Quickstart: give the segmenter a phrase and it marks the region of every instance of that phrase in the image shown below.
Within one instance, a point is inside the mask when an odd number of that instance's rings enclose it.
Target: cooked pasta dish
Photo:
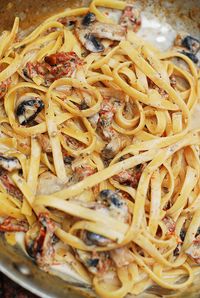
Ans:
[[[186,33],[180,33],[169,51],[163,52],[153,45],[143,40],[137,33],[141,25],[140,12],[133,6],[117,0],[93,0],[89,7],[68,9],[47,19],[27,35],[19,30],[19,20],[16,16],[12,31],[3,31],[0,37],[0,231],[12,246],[21,241],[23,250],[41,269],[66,279],[68,275],[74,280],[91,288],[102,298],[122,298],[128,294],[139,295],[154,284],[166,289],[182,291],[194,281],[196,274],[200,272],[200,225],[200,136],[198,127],[192,125],[194,112],[197,108],[200,95],[200,72],[198,66],[199,40]]]

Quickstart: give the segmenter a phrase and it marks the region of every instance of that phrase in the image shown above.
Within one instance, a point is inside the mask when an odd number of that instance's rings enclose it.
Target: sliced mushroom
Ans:
[[[122,207],[124,203],[122,199],[118,194],[118,193],[113,191],[109,189],[105,189],[100,192],[98,197],[99,201],[103,202],[104,203],[108,206],[114,205],[115,207],[120,208]]]
[[[79,259],[86,267],[91,273],[96,274],[100,273],[102,274],[108,270],[110,266],[111,262],[110,258],[110,254],[107,252],[93,253],[87,252],[77,249],[76,252]]]
[[[103,45],[97,37],[93,34],[91,29],[91,25],[95,20],[96,17],[95,16],[93,13],[89,13],[83,17],[82,21],[76,23],[75,33],[83,46],[89,51],[92,52],[99,52],[104,51],[104,47]]]
[[[80,41],[87,50],[91,52],[100,52],[104,51],[104,47],[103,45],[98,38],[97,38],[91,33],[90,33],[88,29],[84,29],[80,30],[81,29],[76,29],[76,33]]]
[[[185,238],[186,232],[184,228],[182,228],[180,232],[180,238],[182,242],[183,242]],[[197,236],[197,235],[196,234],[196,236]]]
[[[25,125],[29,123],[34,120],[39,113],[44,109],[44,104],[42,100],[38,94],[32,93],[26,93],[22,96],[21,96],[18,102],[16,110],[16,114],[18,118],[18,120],[21,125]]]
[[[127,202],[121,197],[120,193],[107,189],[100,191],[97,201],[100,205],[101,204],[107,209],[110,216],[115,218],[123,222],[127,222],[129,217],[129,212]]]
[[[111,240],[105,237],[104,237],[101,235],[88,231],[83,231],[82,236],[83,241],[89,246],[94,245],[103,247],[106,246],[112,242]]]
[[[73,161],[74,161],[75,158],[73,156],[67,155],[69,156],[65,156],[64,159],[64,164],[66,165],[70,165],[71,166]]]
[[[96,20],[96,18],[95,14],[91,13],[88,13],[87,16],[86,14],[82,20],[82,25],[85,26],[89,26],[90,24]]]
[[[183,38],[181,43],[182,45],[183,46],[189,50],[193,53],[196,53],[200,48],[200,41],[197,39],[189,35],[188,35]]]
[[[126,30],[126,29],[119,25],[109,24],[102,23],[95,20],[95,15],[92,13],[88,13],[82,20],[81,22],[77,22],[75,30],[75,32],[78,38],[82,44],[88,51],[93,52],[100,52],[104,51],[104,47],[100,40],[101,39],[108,39],[114,41],[120,41],[125,38]]]
[[[198,64],[199,60],[199,56],[198,53],[200,49],[200,41],[196,38],[191,36],[187,33],[183,32],[179,32],[181,33],[177,34],[176,38],[174,42],[174,45],[178,47],[178,51],[182,47],[186,48],[180,52],[182,53],[192,60],[195,64]]]
[[[181,243],[178,243],[176,247],[173,252],[173,256],[175,257],[179,256],[181,251],[182,245]]]
[[[0,167],[1,167],[6,170],[10,172],[12,172],[14,170],[18,170],[22,168],[20,163],[18,159],[14,157],[5,157],[1,155],[0,156]]]
[[[189,58],[196,64],[197,64],[199,60],[195,54],[190,52],[184,51],[184,49],[181,53],[185,55]]]

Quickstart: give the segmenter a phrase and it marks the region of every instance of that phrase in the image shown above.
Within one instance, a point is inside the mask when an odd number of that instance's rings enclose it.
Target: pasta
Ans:
[[[0,230],[9,242],[9,235],[23,234],[25,254],[33,258],[41,269],[66,279],[68,275],[94,290],[102,298],[121,298],[129,294],[138,295],[155,284],[166,289],[182,291],[195,280],[195,276],[200,270],[196,265],[200,263],[200,136],[198,127],[193,129],[193,113],[197,109],[200,96],[200,72],[194,62],[176,47],[164,53],[139,37],[136,33],[141,24],[140,13],[132,6],[118,0],[93,0],[89,7],[70,9],[49,18],[27,36],[18,36],[19,21],[16,17],[12,31],[3,32],[0,38],[0,176]],[[200,42],[193,37],[193,47]],[[117,22],[114,11],[120,16]]]

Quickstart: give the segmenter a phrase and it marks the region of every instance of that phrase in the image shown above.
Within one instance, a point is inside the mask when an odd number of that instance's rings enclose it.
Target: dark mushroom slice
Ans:
[[[181,243],[178,243],[174,251],[173,250],[173,254],[174,256],[178,256],[180,254],[182,246],[182,243],[183,243],[185,238],[186,232],[184,228],[182,228],[179,235],[181,242]],[[197,235],[196,233],[195,238]]]
[[[183,50],[181,53],[185,55],[189,58],[196,64],[197,64],[199,60],[198,59],[196,55],[190,52],[187,52]]]
[[[100,52],[104,51],[104,47],[102,43],[100,42],[98,38],[97,38],[92,34],[86,34],[85,37],[86,40],[85,45],[86,49],[92,52]]]
[[[85,266],[88,270],[90,272],[94,274],[97,274],[98,270],[99,260],[100,262],[99,257],[97,257],[93,258],[91,254],[92,253],[87,252],[77,249],[76,248],[76,253],[77,257]]]
[[[77,29],[76,32],[77,35],[80,41],[87,50],[91,52],[100,52],[104,51],[104,47],[103,45],[98,38],[97,38],[91,33],[87,31],[89,30],[82,29],[82,30]]]
[[[64,159],[64,164],[68,165],[72,165],[72,161],[73,162],[75,158],[73,156],[67,155],[69,156],[65,156]]]
[[[103,247],[106,246],[112,242],[111,240],[101,235],[97,234],[93,232],[87,231],[83,231],[82,237],[84,242],[89,246],[90,246],[94,245]]]
[[[180,232],[180,238],[182,242],[184,241],[186,233],[185,229],[182,228]],[[197,236],[196,234],[195,236]],[[198,232],[198,231],[197,230],[197,232]]]
[[[100,41],[92,32],[92,28],[94,16],[93,15],[93,14],[88,13],[82,20],[82,22],[77,22],[75,29],[75,33],[80,42],[88,51],[96,53],[105,51],[104,50],[104,46]]]
[[[181,244],[179,243],[176,247],[173,252],[173,256],[176,257],[180,255],[181,248]]]
[[[76,253],[77,257],[84,265],[88,270],[90,272],[93,274],[103,273],[109,269],[111,263],[110,256],[109,252],[102,252],[93,254],[90,252],[83,251],[78,249],[76,249]]]
[[[92,13],[88,13],[87,16],[86,14],[82,20],[82,22],[81,22],[83,26],[88,26],[93,22],[97,19],[96,18],[95,14]]]
[[[183,38],[182,42],[182,46],[183,46],[189,50],[193,53],[196,53],[200,48],[200,41],[197,39],[189,35],[187,35],[187,36]]]
[[[0,167],[10,172],[14,171],[15,170],[20,170],[22,168],[20,163],[18,159],[14,157],[7,157],[0,155]]]
[[[27,93],[20,97],[20,98],[17,105],[16,112],[17,117],[20,124],[23,125],[29,124],[29,123],[33,121],[36,117],[44,108],[44,103],[38,94],[32,93]]]
[[[92,52],[100,52],[104,51],[104,47],[102,43],[101,43],[99,39],[108,39],[114,41],[120,41],[125,38],[126,30],[126,29],[119,25],[107,24],[100,22],[95,21],[95,15],[91,13],[88,13],[82,20],[82,22],[77,22],[76,29],[75,27],[75,32],[82,45],[89,51]]]
[[[121,208],[124,204],[123,200],[122,199],[118,193],[113,191],[109,189],[104,189],[106,190],[102,190],[99,194],[99,198],[98,196],[99,201],[100,201],[108,205],[109,206],[113,205],[118,208]]]
[[[97,201],[97,202],[109,211],[110,216],[117,218],[118,220],[126,223],[129,217],[129,212],[127,203],[125,199],[123,199],[119,192],[114,191],[107,189],[100,191]]]

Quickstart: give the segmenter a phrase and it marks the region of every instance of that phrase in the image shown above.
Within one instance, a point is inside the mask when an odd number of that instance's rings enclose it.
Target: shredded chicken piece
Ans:
[[[89,165],[85,164],[82,164],[82,165],[75,167],[74,172],[74,177],[76,181],[81,181],[85,178],[95,173],[97,171],[94,168]]]
[[[200,236],[197,236],[190,246],[185,252],[186,254],[190,256],[190,257],[195,263],[200,264]]]
[[[148,79],[148,82],[149,88],[153,89],[157,91],[158,91],[158,92],[164,99],[168,99],[168,97],[169,97],[167,92],[163,89],[158,87],[151,79]]]
[[[137,32],[141,26],[141,18],[140,13],[137,9],[130,5],[127,5],[120,19],[120,26],[127,28],[125,29],[134,30],[132,31]]]
[[[52,152],[52,148],[51,145],[50,140],[47,134],[39,134],[38,133],[37,138],[41,146],[43,152],[49,153]]]
[[[9,87],[11,83],[11,79],[9,78],[1,82],[0,83],[0,99],[4,97],[4,96],[7,92],[8,88]]]
[[[121,247],[123,248],[118,248],[114,250],[111,251],[110,254],[113,261],[115,262],[116,266],[120,268],[121,267],[126,266],[133,262],[134,260],[134,259],[131,253],[127,247]]]
[[[49,172],[44,172],[39,176],[37,192],[37,195],[48,195],[61,190],[66,187],[66,185],[67,181],[64,182],[62,181],[57,177],[51,173]]]
[[[19,189],[12,181],[5,170],[1,170],[0,173],[0,180],[8,193],[12,196],[19,199],[21,201],[23,199],[23,195],[21,191]]]
[[[171,217],[167,216],[162,219],[162,220],[166,226],[168,231],[168,234],[174,234],[176,226],[176,223],[175,222]]]
[[[125,37],[125,33],[126,33],[125,29],[120,26],[121,25],[111,24],[107,24],[99,22],[95,22],[91,27],[91,32],[97,37],[101,39],[105,38],[106,39],[114,40],[119,41],[123,40]]]
[[[120,183],[123,184],[128,185],[134,188],[136,188],[137,187],[141,176],[144,169],[146,165],[146,163],[144,164],[139,165],[134,168],[127,170],[125,170],[114,176],[112,177]]]
[[[99,112],[99,118],[97,126],[97,131],[103,139],[103,140],[108,141],[110,141],[113,136],[114,136],[115,132],[112,126],[112,123],[114,115],[115,110],[113,106],[109,101],[105,100],[102,103],[101,108]]]

